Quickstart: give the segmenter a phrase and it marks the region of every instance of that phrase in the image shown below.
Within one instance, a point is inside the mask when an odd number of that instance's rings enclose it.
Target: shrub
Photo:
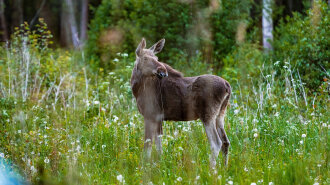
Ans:
[[[286,21],[282,20],[277,28],[275,29],[273,47],[274,45],[274,54],[273,56],[275,61],[280,61],[283,65],[285,60],[290,60],[290,62],[297,70],[294,71],[294,75],[300,75],[302,80],[306,83],[309,88],[316,89],[327,76],[330,68],[329,63],[330,50],[329,46],[330,40],[329,41],[330,29],[330,20],[328,6],[324,3],[318,1],[314,4],[314,8],[308,11],[308,16],[304,17],[298,13],[294,13],[292,17],[286,17]],[[278,69],[279,73],[280,69]]]
[[[90,24],[89,39],[87,47],[88,53],[94,66],[100,66],[109,69],[114,69],[114,64],[108,62],[114,58],[117,52],[124,52],[132,54],[141,38],[145,37],[150,45],[162,38],[166,38],[166,46],[160,56],[171,64],[175,62],[171,57],[179,55],[186,55],[189,59],[188,61],[198,53],[202,56],[201,60],[220,66],[223,58],[235,48],[235,35],[238,23],[242,20],[248,19],[250,5],[249,1],[243,1],[233,0],[220,2],[216,1],[203,0],[193,1],[164,0],[156,1],[151,0],[143,1],[138,1],[128,0],[124,1],[108,0],[103,0],[101,5],[94,9],[95,15]]]

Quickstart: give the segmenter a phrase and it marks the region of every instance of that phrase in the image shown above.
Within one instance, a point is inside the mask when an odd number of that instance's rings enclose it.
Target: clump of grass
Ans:
[[[26,42],[31,38],[37,38],[37,43],[41,42],[38,33],[25,33],[17,35],[21,42],[3,47],[0,66],[0,151],[5,161],[12,161],[17,172],[31,183],[66,184],[137,184],[141,183],[168,184],[295,184],[329,183],[327,154],[329,130],[328,117],[329,85],[327,81],[313,94],[306,89],[302,81],[291,75],[294,69],[290,66],[290,61],[285,61],[283,68],[284,75],[279,77],[271,65],[260,66],[260,78],[250,78],[250,84],[232,80],[233,94],[227,114],[225,128],[231,143],[228,167],[224,167],[220,156],[217,171],[211,171],[209,167],[210,148],[201,121],[181,122],[164,122],[163,156],[153,156],[153,163],[143,163],[143,136],[144,132],[143,117],[138,113],[129,85],[129,80],[134,61],[124,53],[120,54],[114,62],[118,68],[107,74],[102,69],[96,74],[90,71],[83,61],[83,54],[52,50],[45,43],[43,47]],[[199,65],[196,61],[192,65]]]

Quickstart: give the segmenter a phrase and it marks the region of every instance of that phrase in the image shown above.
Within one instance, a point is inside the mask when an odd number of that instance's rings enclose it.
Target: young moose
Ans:
[[[155,141],[157,152],[162,153],[161,139],[162,131],[162,120],[185,121],[200,119],[203,122],[206,133],[211,146],[212,153],[211,164],[214,168],[220,149],[225,157],[225,165],[228,161],[228,152],[230,143],[226,135],[224,128],[224,119],[226,108],[228,104],[231,93],[231,87],[227,81],[217,76],[211,75],[204,75],[192,77],[184,77],[182,74],[166,64],[158,61],[156,54],[161,51],[165,43],[165,39],[160,40],[150,48],[146,50],[146,42],[143,38],[136,50],[136,60],[131,79],[131,87],[136,100],[139,112],[143,115],[145,124],[145,149],[149,157],[151,154],[153,140]]]

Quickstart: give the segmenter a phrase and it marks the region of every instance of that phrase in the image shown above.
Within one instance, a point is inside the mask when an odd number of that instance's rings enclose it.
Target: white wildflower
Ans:
[[[118,175],[117,178],[118,181],[120,182],[124,182],[123,176],[122,175]]]
[[[256,183],[252,182],[251,185],[256,185]]]
[[[113,121],[116,122],[120,119],[115,115],[113,117]]]
[[[183,178],[179,177],[178,176],[177,181],[181,182],[183,180],[181,179]]]
[[[30,169],[32,172],[32,173],[36,173],[37,171],[35,167],[33,166],[31,166]]]
[[[3,158],[4,158],[4,153],[0,153],[0,157]]]
[[[234,112],[235,115],[239,113],[239,110],[237,109],[235,109]]]
[[[320,168],[321,166],[321,164],[319,164],[316,166]]]
[[[258,133],[254,133],[255,134],[253,135],[256,139],[258,137]]]
[[[116,58],[112,61],[117,62],[120,60]]]
[[[302,134],[302,138],[305,138],[306,136],[306,134]]]
[[[279,116],[279,112],[276,112],[274,116],[277,117]]]
[[[21,130],[18,130],[17,133],[21,134]]]
[[[97,101],[92,102],[96,105],[100,104],[100,102],[96,100]]]
[[[274,183],[273,182],[269,182],[269,185],[273,185]]]
[[[50,160],[46,157],[44,160],[45,163],[48,164]]]
[[[127,53],[123,53],[122,56],[124,57],[128,57],[128,54]]]
[[[105,145],[100,146],[102,147],[103,150],[106,146],[107,145]]]
[[[228,181],[228,184],[232,185],[233,183],[233,181]]]
[[[303,140],[302,140],[298,142],[301,144],[303,144]]]
[[[319,185],[319,183],[317,182],[312,185]]]
[[[200,176],[196,176],[196,180],[199,180],[200,178]]]
[[[327,127],[327,124],[325,123],[322,124],[323,127]]]

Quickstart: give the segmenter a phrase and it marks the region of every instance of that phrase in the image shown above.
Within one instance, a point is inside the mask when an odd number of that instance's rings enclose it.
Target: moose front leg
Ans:
[[[161,140],[162,130],[162,122],[160,121],[154,121],[149,119],[145,119],[145,133],[144,148],[148,158],[152,157],[151,156],[152,148],[152,143],[155,141],[157,151],[160,155],[162,152],[162,147],[161,143],[162,139]]]
[[[155,141],[156,147],[158,154],[160,154],[161,156],[162,152],[162,138],[163,132],[162,127],[162,123],[163,122],[159,121],[155,124],[157,124],[156,127]]]

